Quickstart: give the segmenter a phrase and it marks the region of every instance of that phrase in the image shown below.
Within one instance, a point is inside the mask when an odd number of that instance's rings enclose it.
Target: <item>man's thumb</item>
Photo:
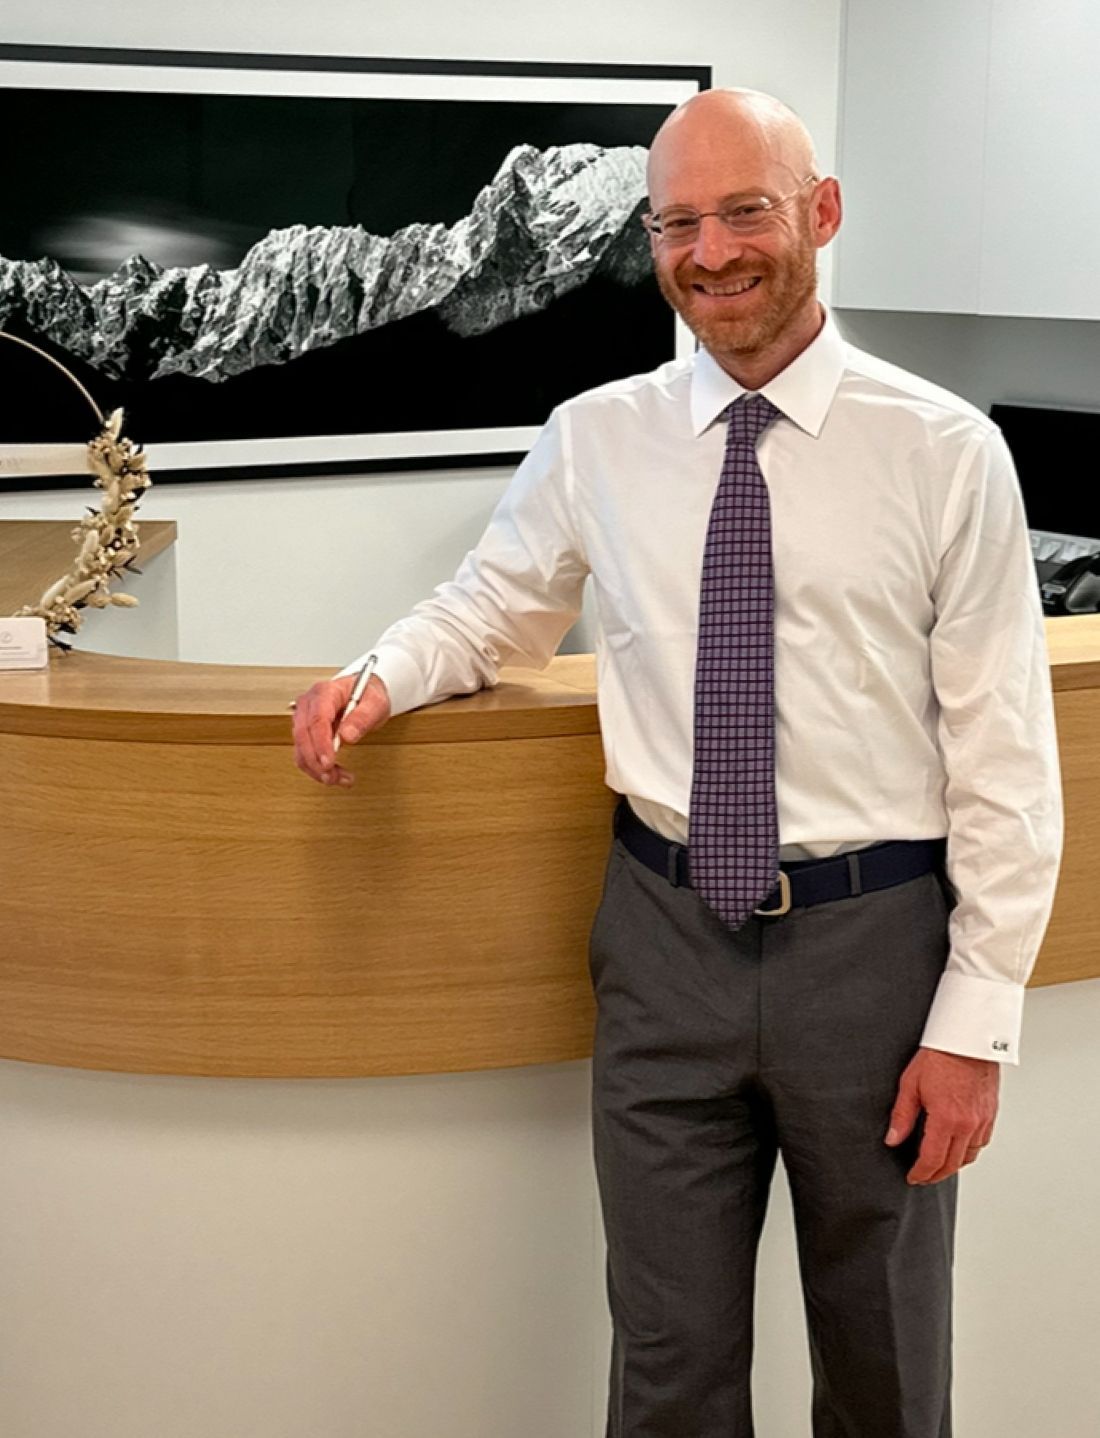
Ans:
[[[353,712],[339,726],[340,737],[347,742],[355,743],[367,732],[381,726],[389,716],[390,705],[388,693],[383,684],[372,676],[365,693]]]
[[[887,1145],[894,1146],[905,1140],[912,1131],[920,1112],[920,1104],[915,1083],[907,1083],[903,1081],[890,1117],[890,1125],[884,1141]]]

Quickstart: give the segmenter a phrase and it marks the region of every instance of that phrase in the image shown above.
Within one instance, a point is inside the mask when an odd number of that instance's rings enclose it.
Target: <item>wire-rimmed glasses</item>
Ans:
[[[759,233],[769,228],[777,213],[792,202],[808,184],[817,183],[819,177],[811,174],[787,195],[778,198],[747,194],[733,197],[716,211],[702,212],[687,206],[671,206],[658,212],[647,212],[640,217],[644,228],[659,243],[667,245],[692,244],[697,239],[703,217],[715,216],[735,234],[748,235]]]

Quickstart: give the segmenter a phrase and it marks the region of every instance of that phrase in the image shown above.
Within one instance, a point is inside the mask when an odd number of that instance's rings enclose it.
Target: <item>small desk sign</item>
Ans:
[[[37,669],[46,668],[48,663],[46,629],[45,620],[40,617],[22,617],[18,618],[0,618],[0,670],[11,669]]]

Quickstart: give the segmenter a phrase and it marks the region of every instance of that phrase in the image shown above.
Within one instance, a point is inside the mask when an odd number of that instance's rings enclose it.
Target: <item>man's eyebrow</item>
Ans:
[[[763,198],[770,198],[770,192],[765,186],[753,188],[747,188],[726,194],[721,198],[720,203],[724,205],[737,201],[756,200]]]
[[[756,201],[762,198],[773,198],[766,187],[756,188],[741,189],[737,191],[728,193],[719,198],[719,204],[723,207],[739,202]],[[682,201],[674,200],[663,206],[662,210],[679,209],[690,209],[695,208]]]

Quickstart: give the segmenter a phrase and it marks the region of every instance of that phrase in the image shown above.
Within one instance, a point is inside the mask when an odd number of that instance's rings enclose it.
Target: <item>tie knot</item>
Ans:
[[[781,412],[766,397],[758,393],[748,393],[739,397],[726,411],[728,419],[728,443],[754,447],[760,435]]]

